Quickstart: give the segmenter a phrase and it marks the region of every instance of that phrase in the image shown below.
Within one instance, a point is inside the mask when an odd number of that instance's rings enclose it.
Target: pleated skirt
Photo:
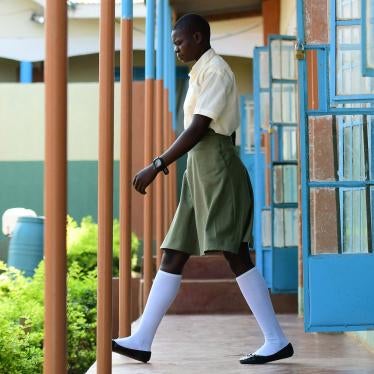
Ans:
[[[186,169],[184,173],[179,203],[170,227],[161,247],[181,251],[193,255],[203,255],[209,252],[224,251],[238,253],[241,243],[247,241],[252,248],[253,243],[252,236],[253,214],[253,195],[251,183],[245,167],[238,156],[232,142],[231,137],[217,134],[210,128],[207,134],[188,154]]]

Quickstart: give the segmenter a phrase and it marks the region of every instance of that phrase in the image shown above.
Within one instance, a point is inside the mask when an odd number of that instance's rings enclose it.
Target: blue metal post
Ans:
[[[122,19],[128,20],[132,20],[133,18],[133,1],[131,0],[123,0],[122,3]]]
[[[172,127],[175,132],[176,128],[176,63],[174,50],[172,42],[169,36],[169,41],[168,46],[170,62],[170,70],[169,68],[170,76],[169,88],[170,96],[169,94],[170,102],[170,110],[172,114]],[[169,34],[170,36],[172,29],[172,20],[171,7],[169,6],[168,16],[169,28]]]
[[[166,4],[166,0],[157,0],[157,34],[156,57],[156,80],[162,80],[164,76],[164,47],[165,43],[164,32],[164,4]]]
[[[262,233],[261,229],[262,221],[262,209],[263,200],[262,195],[264,186],[261,185],[261,173],[263,173],[263,169],[261,167],[261,131],[260,98],[260,50],[257,46],[254,50],[253,69],[254,95],[254,106],[256,109],[254,112],[254,141],[255,149],[254,198],[254,246],[256,253],[256,266],[260,272],[264,275],[262,243]]]
[[[155,27],[155,0],[147,0],[146,11],[146,40],[145,63],[145,79],[155,79],[155,59],[154,61],[155,54],[154,49]]]
[[[163,138],[164,117],[163,114],[163,99],[164,95],[163,84],[164,69],[163,71],[164,59],[164,6],[165,0],[157,0],[157,20],[156,24],[157,30],[156,65],[156,73],[155,92],[156,98],[155,119],[155,136],[156,150],[155,154],[160,155],[164,151]],[[164,237],[164,225],[163,221],[164,213],[164,189],[165,183],[164,178],[157,178],[155,182],[156,196],[157,196],[155,209],[156,209],[156,259],[156,267],[159,268],[162,256],[161,244]]]
[[[145,63],[145,109],[144,148],[144,161],[145,165],[149,165],[152,161],[153,155],[153,140],[154,100],[155,58],[154,42],[155,32],[155,0],[147,0],[146,7],[146,40]],[[153,272],[153,254],[152,250],[153,230],[153,188],[151,184],[147,189],[147,193],[144,198],[144,248],[144,276],[143,301],[145,306],[152,284]]]
[[[164,48],[163,52],[164,58],[164,64],[163,68],[164,72],[164,85],[165,89],[169,89],[169,72],[170,60],[168,57],[168,46],[170,43],[170,24],[169,15],[170,17],[169,8],[169,0],[164,0],[163,6],[164,10]]]
[[[299,298],[304,301],[303,305],[299,305],[299,309],[303,309],[305,317],[304,320],[304,327],[306,331],[308,328],[307,323],[308,325],[310,311],[309,298],[304,296],[309,292],[309,286],[308,281],[309,277],[308,258],[310,254],[309,251],[309,237],[310,232],[309,215],[309,198],[308,177],[307,166],[308,168],[307,138],[306,121],[307,119],[305,114],[307,107],[307,95],[305,95],[306,85],[306,60],[298,60],[299,106],[299,116],[300,126],[299,130],[300,148],[301,194],[302,244],[302,251],[303,265],[302,270],[303,274],[303,278],[306,282],[306,284],[303,283],[301,290],[299,284]],[[297,0],[297,39],[298,43],[304,44],[305,37],[304,34],[304,0]]]
[[[26,61],[21,61],[20,64],[20,83],[32,83],[33,79],[33,66],[32,62]]]

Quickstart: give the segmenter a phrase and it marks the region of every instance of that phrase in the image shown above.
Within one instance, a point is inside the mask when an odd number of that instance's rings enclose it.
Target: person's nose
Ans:
[[[175,45],[174,48],[174,53],[179,53],[179,47]]]

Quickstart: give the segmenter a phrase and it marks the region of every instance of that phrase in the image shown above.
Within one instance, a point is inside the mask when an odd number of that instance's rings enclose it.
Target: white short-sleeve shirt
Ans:
[[[189,74],[190,79],[188,91],[184,103],[184,129],[190,126],[194,114],[198,114],[203,115],[212,119],[210,126],[216,133],[229,136],[239,127],[239,113],[238,98],[235,78],[231,69],[228,65],[213,49],[208,49],[199,59],[192,68]]]

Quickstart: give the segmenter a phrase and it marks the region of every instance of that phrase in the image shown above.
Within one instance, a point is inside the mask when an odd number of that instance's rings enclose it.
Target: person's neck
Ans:
[[[210,48],[211,50],[211,46],[209,45],[205,46],[204,49],[203,47],[195,60],[196,63],[204,53],[205,55],[205,51],[206,53]]]

